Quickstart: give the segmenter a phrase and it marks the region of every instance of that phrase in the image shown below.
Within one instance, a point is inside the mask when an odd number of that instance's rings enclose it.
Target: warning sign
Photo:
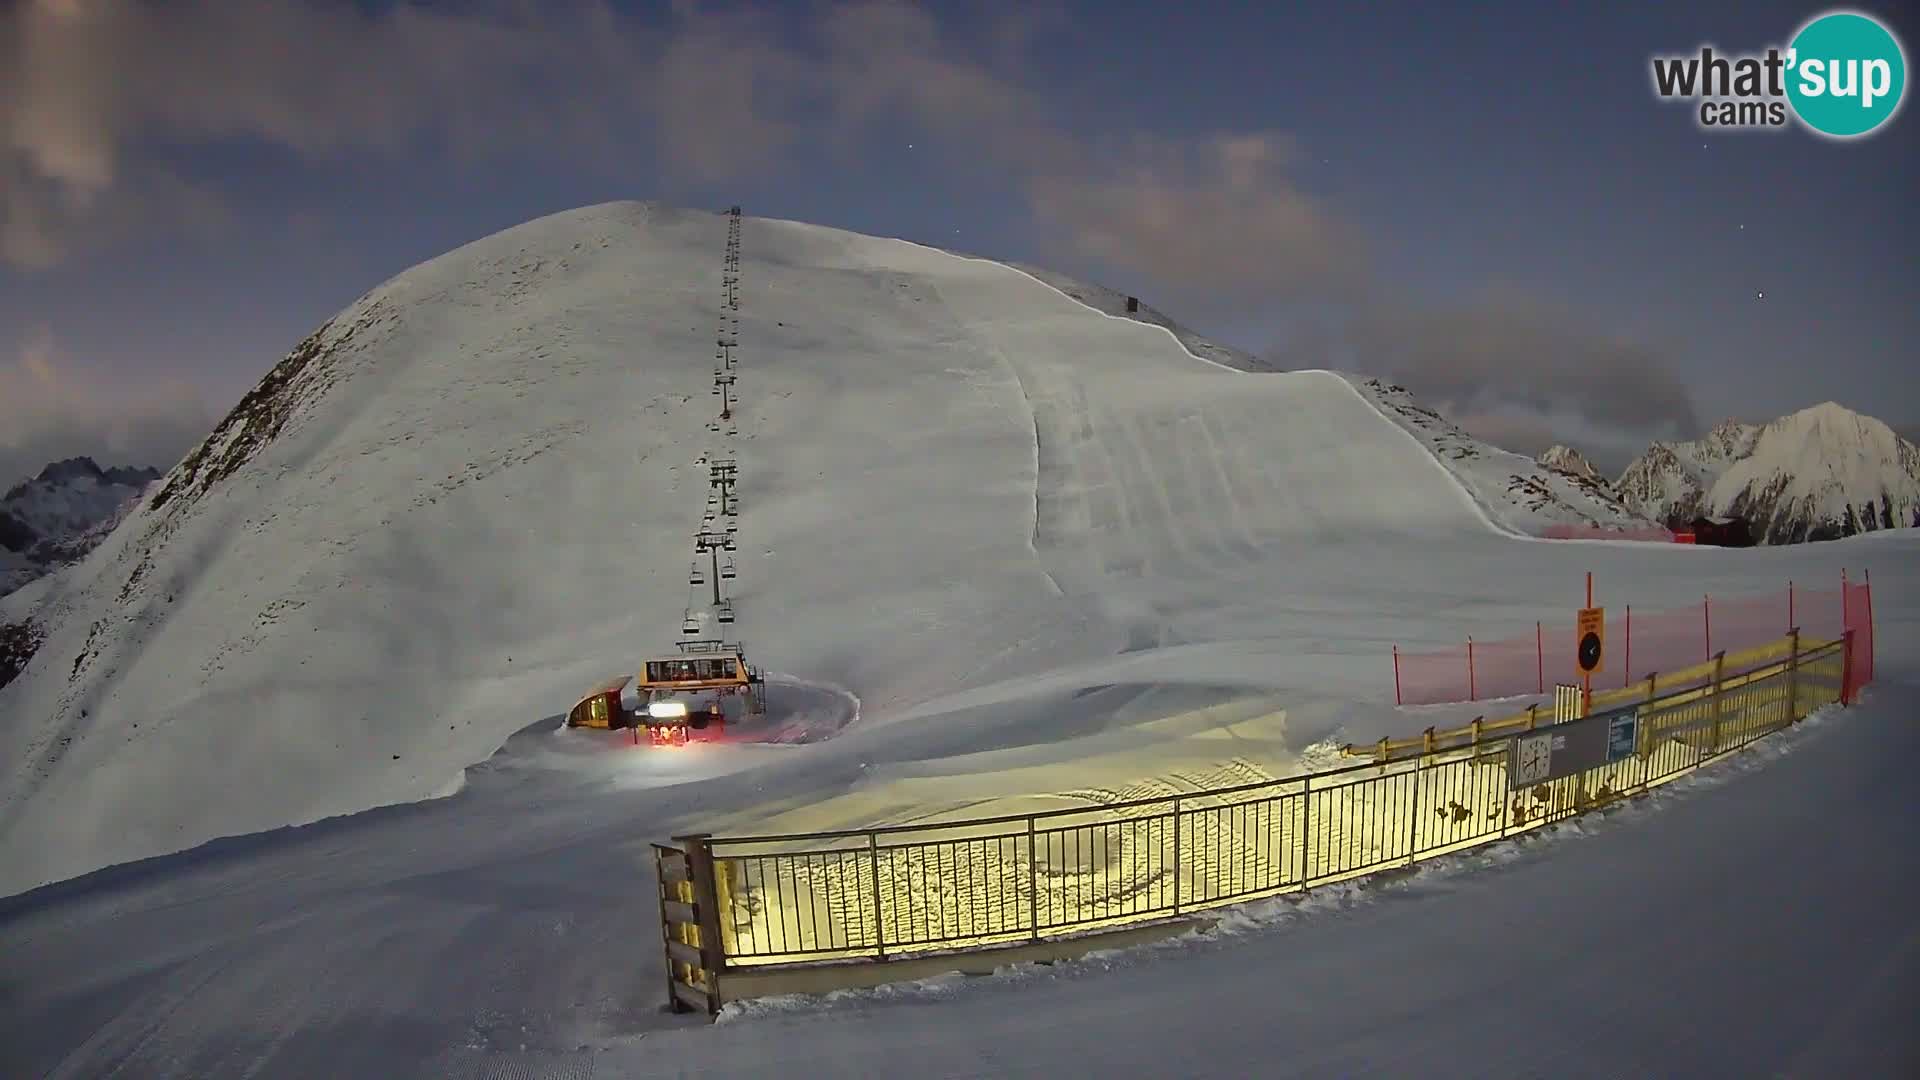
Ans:
[[[1605,633],[1604,608],[1588,608],[1579,610],[1576,633],[1577,649],[1576,662],[1582,672],[1589,675],[1604,672],[1604,639]]]

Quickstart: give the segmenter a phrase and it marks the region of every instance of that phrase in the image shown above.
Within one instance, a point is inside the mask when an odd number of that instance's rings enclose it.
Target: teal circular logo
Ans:
[[[1835,11],[1816,17],[1802,28],[1789,44],[1787,95],[1798,118],[1815,131],[1834,138],[1851,138],[1869,133],[1886,123],[1899,109],[1905,90],[1905,58],[1900,43],[1886,27],[1871,17],[1850,11]]]

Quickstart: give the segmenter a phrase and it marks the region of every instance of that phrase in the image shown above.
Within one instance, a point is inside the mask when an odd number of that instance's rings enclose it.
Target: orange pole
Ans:
[[[1582,677],[1583,695],[1581,712],[1583,717],[1591,712],[1591,674],[1583,672]],[[1586,607],[1590,609],[1593,607],[1593,600],[1592,571],[1586,571]]]
[[[1469,681],[1470,701],[1477,701],[1477,691],[1474,666],[1473,640],[1470,635],[1467,639],[1467,656],[1469,672]]]
[[[1875,646],[1874,623],[1870,571],[1863,568],[1864,584],[1863,588],[1866,610],[1867,632],[1866,682],[1872,683],[1874,675]]]
[[[1536,621],[1536,650],[1537,672],[1537,693],[1544,693],[1544,674],[1543,633],[1541,621]]]
[[[1710,604],[1710,595],[1703,595],[1703,621],[1705,629],[1706,647],[1705,656],[1710,660],[1713,655],[1711,637]]]

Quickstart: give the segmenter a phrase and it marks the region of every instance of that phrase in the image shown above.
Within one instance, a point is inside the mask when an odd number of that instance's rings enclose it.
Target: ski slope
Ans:
[[[1243,374],[1194,357],[1166,330],[1100,314],[1016,269],[897,242],[796,223],[750,220],[743,245],[741,310],[722,310],[723,217],[628,202],[566,212],[488,237],[403,273],[361,298],[304,345],[93,557],[35,596],[48,639],[31,667],[0,694],[0,889],[12,891],[214,839],[444,794],[520,726],[564,710],[590,681],[672,644],[687,600],[688,545],[703,506],[715,325],[731,325],[741,342],[739,634],[768,669],[846,689],[874,725],[951,696],[1038,674],[1066,678],[1120,654],[1196,642],[1299,657],[1294,627],[1330,594],[1385,583],[1376,569],[1437,545],[1485,549],[1487,522],[1433,458],[1332,373]],[[1239,683],[1377,697],[1377,659],[1364,667],[1229,659]],[[1407,622],[1390,614],[1362,632],[1334,615],[1309,630],[1318,639],[1409,639]],[[1377,601],[1342,601],[1340,611],[1389,611]]]
[[[688,541],[703,511],[711,381],[725,219],[629,202],[564,213],[489,237],[394,277],[343,312],[83,563],[0,603],[0,618],[41,618],[49,640],[1,700],[0,930],[0,1043],[28,1074],[574,1075],[651,1072],[664,1017],[645,843],[689,831],[906,821],[1026,798],[1071,799],[1090,782],[1175,785],[1283,773],[1324,760],[1328,746],[1447,722],[1445,710],[1393,710],[1389,644],[1413,648],[1573,617],[1589,569],[1603,603],[1657,609],[1702,592],[1732,595],[1873,567],[1882,679],[1913,681],[1920,544],[1900,535],[1738,553],[1660,544],[1551,544],[1513,537],[1424,443],[1334,373],[1242,373],[1191,355],[1168,330],[1102,314],[1012,267],[809,225],[747,218],[740,273],[738,634],[788,694],[783,722],[854,719],[829,740],[653,752],[554,724],[587,684],[673,643],[688,596]],[[1139,1047],[1144,1015],[1173,1007],[1133,983],[1067,1003],[1019,989],[952,1031],[883,1020],[922,1039],[935,1072],[1006,1072],[1038,1057],[969,1058],[976,1029],[1019,1047],[1090,1022],[1078,1059]],[[818,1070],[881,1074],[898,1064],[902,1034],[858,1050],[864,1005],[793,1054]],[[713,1073],[765,1072],[787,1020],[753,1034],[736,1025],[672,1036]],[[1218,973],[1252,1002],[1294,949],[1332,973],[1354,939],[1307,947],[1297,940]],[[1393,997],[1410,962],[1375,958],[1332,984],[1409,1018],[1434,1001]],[[1217,1029],[1222,1075],[1271,1050],[1272,1030]],[[1419,959],[1476,968],[1488,993],[1538,972],[1481,966],[1490,943]],[[1611,880],[1693,866],[1656,852],[1615,866]],[[1460,913],[1410,913],[1393,943]],[[1334,1021],[1300,1006],[1297,1040]],[[1872,974],[1849,952],[1834,977]]]

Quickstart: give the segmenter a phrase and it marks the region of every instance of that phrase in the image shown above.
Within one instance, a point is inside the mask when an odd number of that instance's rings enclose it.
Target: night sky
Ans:
[[[1919,426],[1920,260],[1915,256],[1920,120],[1909,106],[1871,138],[1841,143],[1798,129],[1706,134],[1687,103],[1657,101],[1648,72],[1653,54],[1781,46],[1821,6],[1770,3],[1375,5],[1157,4],[520,4],[130,3],[0,0],[0,485],[68,453],[167,467],[299,339],[371,286],[412,264],[532,216],[627,197],[791,218],[1048,266],[1136,294],[1199,330],[1298,367],[1339,366],[1393,376],[1478,433],[1525,453],[1568,440],[1614,471],[1651,438],[1692,436],[1727,416],[1760,421],[1831,398],[1912,432]],[[1911,6],[1865,5],[1915,54],[1920,22]]]

